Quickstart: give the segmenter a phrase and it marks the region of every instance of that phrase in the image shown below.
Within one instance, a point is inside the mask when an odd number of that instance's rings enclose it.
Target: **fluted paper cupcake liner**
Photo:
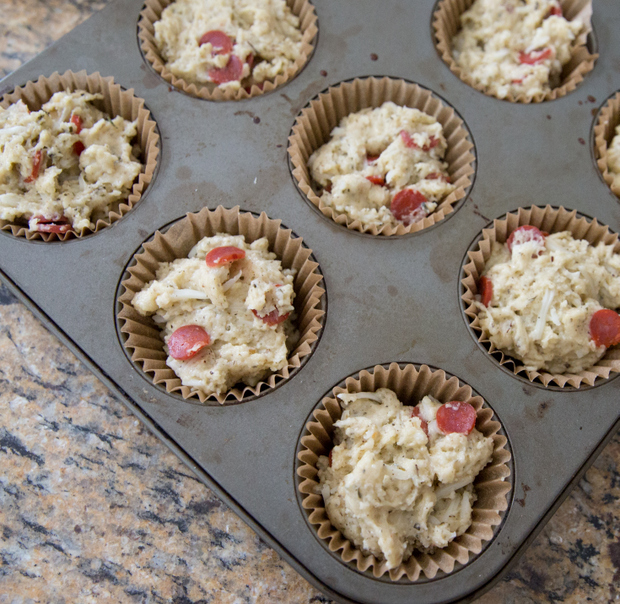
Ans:
[[[138,36],[144,56],[154,69],[165,81],[187,94],[195,97],[213,101],[223,101],[240,100],[257,96],[270,92],[277,88],[282,86],[297,75],[306,65],[313,53],[318,31],[318,19],[313,5],[307,0],[286,0],[288,6],[293,14],[299,17],[302,36],[302,43],[300,56],[286,72],[277,76],[274,80],[265,80],[262,87],[254,83],[248,93],[243,86],[238,90],[222,90],[214,84],[197,84],[175,76],[168,68],[159,48],[155,41],[155,34],[154,23],[159,20],[164,9],[175,0],[146,0],[138,22]]]
[[[592,8],[592,0],[560,0],[563,14],[567,20],[572,21],[578,18],[585,24],[584,31],[575,39],[572,48],[570,61],[563,67],[560,85],[548,91],[529,96],[524,93],[514,96],[511,92],[503,100],[521,103],[536,103],[560,98],[572,91],[582,82],[585,75],[593,69],[598,54],[592,54],[587,47],[587,39],[592,30],[591,24]],[[473,88],[490,96],[495,96],[492,92],[465,73],[461,69],[456,63],[452,55],[452,40],[460,29],[460,16],[473,5],[474,0],[440,0],[434,13],[432,22],[435,35],[435,45],[440,55],[452,72],[464,82]]]
[[[615,129],[620,123],[620,92],[618,92],[610,98],[602,108],[600,112],[594,129],[595,141],[595,149],[597,164],[605,181],[616,196],[620,198],[620,184],[614,185],[614,175],[609,171],[607,160],[608,147],[615,135]]]
[[[137,120],[137,143],[140,148],[140,160],[144,165],[127,198],[114,204],[106,215],[90,217],[95,224],[94,230],[84,229],[78,232],[72,230],[61,234],[30,231],[26,225],[15,222],[0,220],[0,229],[29,240],[64,241],[73,238],[80,238],[102,229],[117,221],[136,205],[153,177],[156,168],[159,151],[159,136],[156,125],[142,99],[135,96],[132,89],[125,90],[110,77],[102,77],[98,72],[90,75],[85,71],[76,72],[68,71],[61,75],[57,71],[48,77],[42,76],[36,81],[32,81],[6,94],[0,101],[0,105],[5,108],[19,100],[23,101],[31,111],[39,110],[56,92],[81,90],[91,93],[99,93],[103,95],[103,100],[96,104],[100,110],[113,117],[120,116],[129,121]]]
[[[493,539],[509,506],[508,495],[511,490],[511,458],[506,437],[500,433],[501,426],[491,409],[480,396],[474,395],[471,388],[456,377],[447,375],[444,371],[423,365],[392,363],[388,366],[375,366],[345,380],[345,387],[334,387],[330,396],[324,397],[313,413],[313,418],[306,425],[300,441],[297,470],[299,491],[303,508],[311,525],[330,550],[344,562],[363,572],[369,571],[376,579],[388,573],[390,580],[397,581],[404,577],[413,582],[424,576],[432,580],[439,572],[450,573],[459,565],[465,565],[483,550],[484,543]],[[317,464],[318,458],[329,453],[333,446],[334,423],[340,419],[342,411],[336,395],[346,392],[375,391],[380,388],[388,388],[394,391],[399,399],[406,404],[416,405],[425,395],[431,395],[442,403],[456,400],[469,402],[477,411],[476,428],[484,435],[493,439],[494,446],[492,460],[478,475],[474,482],[477,499],[473,508],[472,523],[465,533],[453,540],[448,546],[429,553],[415,550],[410,558],[391,570],[387,566],[386,561],[360,549],[333,526],[327,514],[323,498],[318,492],[319,482]]]
[[[599,223],[596,219],[590,220],[562,207],[557,208],[533,206],[529,208],[520,208],[493,222],[492,226],[483,230],[481,239],[472,251],[468,252],[468,260],[463,268],[462,289],[462,302],[465,313],[469,320],[469,326],[476,338],[498,363],[518,375],[526,376],[531,382],[538,382],[546,386],[554,384],[560,387],[570,387],[593,386],[597,380],[610,378],[610,374],[620,372],[620,346],[611,347],[603,357],[589,369],[576,373],[554,374],[543,370],[539,371],[526,370],[521,361],[508,356],[494,346],[484,335],[479,323],[478,310],[474,304],[475,297],[478,292],[479,279],[491,254],[493,242],[505,243],[512,232],[521,225],[532,225],[549,233],[569,231],[574,238],[587,240],[591,244],[595,245],[601,242],[614,245],[614,253],[620,253],[620,242],[617,234],[611,232],[608,227]]]
[[[341,83],[320,94],[305,107],[297,118],[289,138],[288,150],[292,174],[301,193],[326,216],[349,229],[374,235],[402,235],[416,232],[436,224],[454,211],[459,202],[465,198],[472,184],[476,161],[470,136],[463,121],[454,109],[428,89],[401,79],[369,77]],[[433,117],[442,125],[447,144],[444,160],[448,165],[448,173],[456,189],[439,203],[437,209],[422,220],[409,225],[399,224],[395,226],[388,224],[378,229],[373,226],[365,226],[358,220],[352,220],[346,215],[323,203],[313,186],[307,163],[311,154],[329,140],[331,132],[345,116],[366,108],[376,108],[389,100],[398,105],[416,108]]]
[[[163,233],[158,231],[144,244],[128,267],[118,298],[118,322],[124,339],[123,344],[131,356],[131,360],[169,393],[180,393],[184,399],[195,398],[202,403],[219,404],[239,402],[262,394],[287,379],[313,351],[323,325],[325,291],[322,286],[323,278],[318,265],[312,258],[312,251],[304,246],[301,238],[293,236],[292,230],[281,227],[281,221],[270,219],[264,212],[259,216],[239,211],[239,206],[227,210],[220,206],[213,210],[206,208],[197,213],[188,214]],[[131,304],[134,295],[155,277],[161,263],[187,257],[191,249],[203,238],[217,234],[243,235],[248,243],[265,236],[269,242],[269,248],[281,260],[283,268],[297,269],[294,279],[296,325],[301,337],[289,355],[287,365],[253,387],[238,384],[226,393],[209,395],[190,387],[182,385],[179,377],[166,364],[166,354],[161,330],[151,318],[140,315]]]

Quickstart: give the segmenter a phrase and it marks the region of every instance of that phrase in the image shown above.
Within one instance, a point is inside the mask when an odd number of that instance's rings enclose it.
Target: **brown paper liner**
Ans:
[[[620,185],[613,186],[614,176],[609,170],[607,163],[607,149],[615,135],[615,129],[620,123],[620,92],[617,93],[609,98],[605,105],[601,109],[594,129],[595,141],[595,150],[598,167],[605,181],[616,196],[620,198]]]
[[[570,21],[579,18],[585,25],[585,29],[574,41],[571,59],[563,68],[560,86],[556,87],[545,93],[541,92],[530,97],[523,93],[515,97],[510,93],[502,100],[521,103],[541,102],[560,98],[571,92],[582,82],[585,75],[592,70],[598,54],[591,54],[586,45],[588,36],[592,31],[591,21],[592,11],[592,0],[560,0],[564,17]],[[434,13],[432,23],[435,36],[435,44],[438,51],[443,60],[454,74],[471,87],[490,96],[496,96],[482,85],[476,82],[468,75],[462,72],[452,56],[452,39],[460,29],[460,15],[471,7],[475,0],[440,0]]]
[[[436,224],[453,212],[459,201],[463,200],[472,184],[472,176],[475,171],[475,157],[470,135],[463,121],[452,107],[425,88],[401,79],[368,77],[342,83],[320,94],[305,107],[297,118],[290,135],[288,149],[292,174],[301,193],[326,216],[349,229],[374,235],[398,236],[416,232]],[[394,226],[388,224],[380,228],[365,226],[358,220],[353,221],[345,214],[339,213],[331,207],[324,204],[313,188],[307,162],[312,153],[328,141],[331,132],[345,116],[369,107],[378,108],[386,101],[392,101],[396,104],[418,109],[432,116],[442,125],[447,143],[447,149],[444,161],[448,163],[448,172],[456,189],[438,204],[437,209],[424,219],[408,226],[401,224]]]
[[[440,570],[450,574],[457,563],[463,565],[483,550],[483,543],[492,540],[509,505],[508,494],[511,490],[511,455],[507,446],[507,438],[499,433],[501,425],[481,396],[473,396],[472,388],[441,370],[434,370],[425,365],[392,363],[388,366],[377,366],[345,380],[345,387],[334,387],[331,396],[323,398],[313,413],[314,420],[308,421],[300,441],[297,472],[299,490],[309,523],[316,527],[319,538],[325,541],[329,550],[339,555],[344,562],[352,565],[360,572],[369,571],[376,578],[388,573],[391,580],[396,581],[406,576],[409,581],[417,581],[421,574],[432,580]],[[494,440],[493,460],[478,474],[474,482],[477,499],[473,508],[472,524],[464,534],[456,538],[446,547],[430,553],[414,550],[413,555],[397,567],[389,570],[386,562],[358,548],[330,523],[321,495],[315,492],[319,484],[317,464],[319,456],[328,454],[333,446],[334,424],[341,416],[342,410],[336,396],[344,392],[375,391],[380,388],[390,388],[403,403],[415,405],[426,395],[431,395],[442,403],[456,400],[470,402],[477,411],[476,429]]]
[[[125,90],[110,77],[103,77],[97,72],[89,76],[86,71],[75,72],[67,71],[61,75],[56,72],[48,77],[42,76],[35,82],[31,81],[7,94],[0,101],[0,106],[5,108],[21,99],[33,111],[39,110],[56,92],[82,90],[92,93],[100,93],[104,96],[98,108],[113,117],[120,116],[131,121],[138,119],[136,141],[140,148],[140,160],[144,165],[127,199],[114,204],[106,217],[96,217],[94,230],[84,229],[79,232],[71,231],[61,234],[30,231],[26,225],[0,220],[0,229],[29,240],[64,241],[73,238],[80,238],[99,231],[117,221],[136,205],[153,177],[156,168],[159,151],[159,136],[156,125],[142,99],[134,96],[133,89]]]
[[[518,227],[524,225],[532,225],[549,233],[570,231],[574,238],[583,239],[594,245],[602,241],[606,244],[614,244],[614,253],[620,253],[620,242],[617,235],[595,219],[591,220],[578,215],[576,210],[570,211],[564,208],[542,207],[533,206],[527,209],[521,208],[493,221],[493,226],[482,231],[482,237],[473,250],[468,252],[469,260],[462,270],[464,276],[461,281],[463,293],[461,297],[465,313],[469,320],[469,326],[476,338],[498,363],[518,375],[525,375],[532,382],[538,382],[546,386],[553,383],[560,387],[572,387],[593,386],[596,380],[607,379],[611,373],[620,373],[620,346],[611,347],[603,357],[592,367],[579,373],[554,374],[544,371],[527,371],[520,361],[505,355],[484,336],[478,320],[478,311],[474,304],[474,297],[478,292],[478,281],[490,257],[493,242],[505,243],[511,233]]]
[[[300,29],[302,33],[302,43],[300,56],[286,73],[278,75],[274,80],[265,80],[262,90],[257,84],[253,84],[249,93],[242,87],[236,91],[223,91],[214,84],[210,85],[193,83],[176,76],[167,68],[166,63],[155,41],[155,34],[154,23],[159,20],[164,9],[175,0],[146,0],[138,22],[138,36],[144,56],[154,69],[166,82],[192,96],[213,101],[221,101],[240,100],[257,96],[270,92],[286,83],[297,75],[304,67],[313,53],[318,31],[318,19],[313,5],[307,0],[285,0],[292,13],[300,18]]]
[[[155,384],[162,385],[168,393],[180,393],[184,399],[197,398],[201,403],[220,404],[240,402],[258,395],[288,379],[313,351],[323,326],[324,308],[324,292],[319,265],[312,259],[312,251],[302,244],[302,239],[294,236],[291,230],[282,228],[280,220],[270,220],[264,212],[259,216],[240,212],[238,206],[228,210],[220,206],[214,210],[204,209],[197,213],[189,213],[164,233],[157,231],[152,239],[144,244],[126,271],[130,276],[122,281],[118,301],[118,320],[124,339],[123,344],[131,355],[131,360],[150,376]],[[301,337],[289,355],[287,366],[252,387],[243,385],[235,387],[223,394],[207,395],[183,384],[171,368],[166,365],[166,356],[161,330],[150,317],[142,317],[131,304],[134,295],[156,276],[160,263],[187,257],[191,248],[203,238],[217,234],[244,235],[248,244],[264,236],[269,240],[269,248],[280,258],[283,268],[297,269],[294,279],[296,324]]]

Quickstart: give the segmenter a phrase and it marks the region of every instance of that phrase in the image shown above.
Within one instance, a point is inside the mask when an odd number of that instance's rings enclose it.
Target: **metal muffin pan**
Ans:
[[[0,232],[0,276],[31,309],[156,434],[304,577],[337,602],[401,604],[469,601],[491,587],[508,570],[620,426],[616,378],[595,387],[565,392],[532,386],[499,369],[471,336],[461,314],[460,268],[469,245],[492,219],[521,206],[548,204],[576,209],[620,231],[620,204],[597,173],[591,136],[595,111],[620,85],[613,60],[620,52],[620,42],[612,26],[619,14],[613,0],[597,1],[593,23],[601,56],[578,90],[555,102],[530,105],[509,104],[476,92],[453,75],[435,51],[431,30],[433,0],[411,2],[360,0],[350,3],[315,0],[320,30],[314,56],[297,78],[270,94],[241,102],[209,103],[174,91],[143,61],[135,32],[142,0],[118,0],[0,83],[0,94],[55,71],[100,71],[145,100],[162,134],[158,173],[138,205],[114,225],[84,239],[58,243],[31,242]],[[415,583],[379,581],[348,567],[321,545],[298,506],[294,471],[297,443],[308,415],[326,391],[362,368],[395,361],[428,364],[454,374],[481,394],[501,419],[514,454],[513,497],[500,530],[481,555],[449,575]],[[328,305],[323,335],[312,358],[290,380],[256,400],[234,406],[198,406],[168,395],[138,373],[124,353],[115,326],[115,294],[124,269],[136,249],[152,232],[189,212],[222,204],[279,218],[311,247],[325,277]],[[286,153],[288,134],[299,110],[326,86],[365,75],[386,75],[417,82],[444,97],[464,118],[476,146],[477,175],[468,199],[454,214],[431,229],[399,238],[373,238],[348,231],[323,217],[300,198],[289,172]]]

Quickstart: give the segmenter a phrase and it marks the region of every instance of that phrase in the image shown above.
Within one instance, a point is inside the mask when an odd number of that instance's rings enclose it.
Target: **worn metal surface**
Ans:
[[[618,380],[578,392],[559,392],[528,385],[497,368],[473,340],[461,315],[459,277],[465,251],[488,221],[520,206],[552,204],[576,209],[620,231],[620,206],[598,174],[592,151],[593,113],[618,86],[620,44],[612,26],[619,13],[613,0],[601,0],[595,5],[594,26],[601,58],[579,88],[561,100],[532,106],[514,105],[479,94],[452,75],[435,52],[431,34],[432,0],[345,3],[316,0],[320,34],[315,55],[299,77],[270,95],[235,103],[208,103],[171,90],[142,59],[135,33],[141,1],[118,0],[0,83],[0,93],[53,71],[99,71],[144,98],[163,134],[159,172],[138,206],[113,226],[82,240],[47,245],[0,234],[0,275],[34,310],[149,426],[305,577],[337,601],[366,603],[445,602],[467,599],[489,586],[567,493],[569,486],[620,422],[617,400]],[[425,363],[448,370],[476,389],[497,412],[510,439],[514,455],[514,485],[520,494],[528,486],[527,498],[512,505],[495,540],[476,560],[450,576],[411,585],[386,583],[349,569],[321,546],[305,521],[296,499],[294,471],[296,444],[309,412],[329,388],[363,367],[393,361]],[[245,404],[222,408],[190,404],[171,397],[142,376],[123,353],[115,327],[115,293],[124,268],[134,252],[152,232],[185,213],[219,205],[266,213],[296,231],[314,252],[324,274],[329,305],[323,337],[314,355],[295,377],[270,394]],[[349,232],[321,216],[300,198],[289,173],[286,154],[287,137],[298,111],[327,85],[366,74],[402,77],[431,88],[455,107],[464,118],[476,144],[478,170],[470,198],[455,214],[435,228],[400,239],[373,238]]]

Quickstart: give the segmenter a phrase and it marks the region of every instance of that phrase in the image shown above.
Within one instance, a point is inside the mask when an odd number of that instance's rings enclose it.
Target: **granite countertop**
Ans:
[[[52,602],[257,603],[306,604],[331,601],[313,588],[272,551],[117,400],[5,287],[0,285],[0,522],[0,603]],[[508,576],[478,601],[482,604],[546,602],[620,602],[620,438],[617,434]],[[6,75],[106,4],[108,0],[0,0],[0,76]]]

